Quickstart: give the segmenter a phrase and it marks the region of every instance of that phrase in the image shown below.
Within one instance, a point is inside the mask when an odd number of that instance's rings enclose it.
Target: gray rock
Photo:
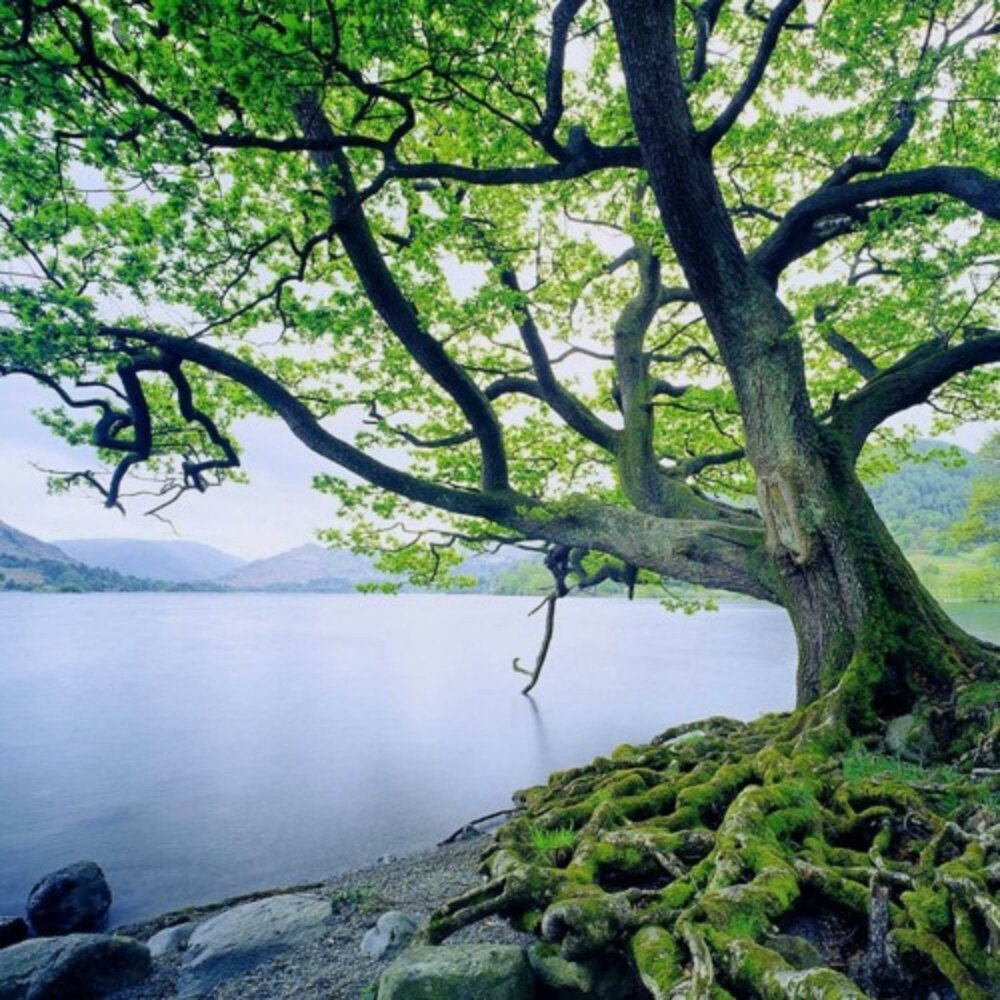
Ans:
[[[390,911],[379,917],[375,927],[366,932],[361,943],[361,952],[373,960],[389,960],[395,958],[409,943],[419,928],[421,920],[418,916],[400,911]]]
[[[187,946],[190,938],[197,925],[193,921],[169,927],[155,934],[146,942],[151,955],[154,959],[177,952],[183,951]]]
[[[103,924],[112,901],[111,891],[100,867],[91,860],[75,863],[46,876],[33,887],[29,894],[26,908],[29,921],[36,932],[44,936],[99,930]]]
[[[888,723],[885,739],[887,747],[893,754],[906,760],[922,764],[934,753],[935,741],[927,720],[920,715],[908,714],[893,719]]]
[[[73,934],[65,936],[31,939],[0,951],[0,996],[5,1000],[86,1000],[139,984],[150,972],[151,962],[148,948],[133,939],[99,934]]]
[[[381,978],[377,1000],[533,1000],[535,993],[534,981],[528,961],[522,949],[512,946],[477,944],[434,946],[407,949],[386,971]]]
[[[825,965],[825,961],[817,948],[806,938],[797,935],[775,934],[767,937],[764,941],[765,945],[776,952],[795,969],[802,970],[819,967]]]
[[[284,894],[242,904],[199,923],[190,937],[182,962],[178,994],[185,997],[202,996],[223,980],[270,960],[287,950],[320,939],[328,930],[332,913],[331,901],[311,894]]]
[[[4,948],[24,941],[28,936],[28,928],[26,923],[21,917],[0,916],[0,948]]]

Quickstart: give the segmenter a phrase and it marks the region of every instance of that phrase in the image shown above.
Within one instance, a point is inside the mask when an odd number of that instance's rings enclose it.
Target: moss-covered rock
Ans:
[[[612,957],[575,962],[564,959],[557,948],[544,942],[538,942],[527,949],[527,956],[536,980],[538,996],[547,1000],[620,1000],[631,995],[632,987],[630,971],[623,961]]]
[[[919,714],[907,714],[892,719],[887,726],[885,739],[886,745],[891,753],[902,759],[922,763],[934,757],[936,742],[927,718]]]
[[[776,953],[795,969],[802,970],[819,967],[824,964],[823,957],[814,944],[807,939],[798,935],[782,934],[774,934],[765,936],[763,941],[764,945]]]
[[[382,976],[377,996],[379,1000],[534,1000],[535,984],[530,965],[522,949],[512,946],[468,944],[437,947],[412,947],[395,960]]]

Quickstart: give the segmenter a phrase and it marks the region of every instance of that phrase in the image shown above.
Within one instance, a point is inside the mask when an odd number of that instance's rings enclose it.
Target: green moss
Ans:
[[[746,725],[703,723],[707,735],[691,747],[633,747],[553,777],[539,794],[530,794],[525,813],[500,830],[486,870],[507,884],[505,911],[522,926],[558,943],[563,958],[577,960],[600,952],[628,953],[648,989],[674,990],[707,960],[683,934],[692,931],[706,941],[722,981],[736,996],[832,998],[861,995],[845,978],[829,968],[793,968],[765,944],[783,915],[808,902],[810,908],[848,912],[867,922],[873,865],[904,875],[914,887],[889,901],[890,926],[911,935],[900,943],[908,972],[934,965],[965,991],[991,981],[997,963],[985,953],[985,932],[964,888],[949,888],[944,879],[958,879],[986,893],[984,848],[960,829],[970,815],[969,780],[954,767],[915,765],[871,752],[882,732],[874,729],[867,744],[842,743],[829,755],[817,751],[816,730],[839,726],[837,696],[831,695],[823,706]],[[961,809],[949,824],[941,790],[954,795]],[[564,868],[559,850],[573,853]],[[705,997],[711,994],[706,981],[698,983]]]
[[[980,932],[988,943],[988,932],[983,929],[981,933],[967,907],[955,903],[953,907],[954,915],[954,934],[955,948],[958,958],[970,969],[976,973],[1000,996],[1000,954],[991,954],[980,938]]]
[[[952,924],[947,892],[919,886],[916,890],[901,893],[900,900],[917,930],[933,934],[941,934]]]
[[[957,703],[960,708],[976,708],[983,707],[995,710],[1000,703],[1000,680],[991,680],[971,683],[960,689],[957,698]]]
[[[674,986],[680,982],[683,976],[681,952],[671,933],[659,926],[646,926],[631,936],[629,943],[629,952],[644,986],[655,1000],[668,1000]]]
[[[930,933],[907,929],[898,929],[890,933],[891,939],[901,952],[929,960],[951,984],[958,996],[959,1000],[989,1000],[989,995],[974,980],[967,969],[945,942]]]
[[[774,951],[748,940],[715,938],[715,946],[724,959],[729,977],[738,990],[738,995],[759,997],[765,1000],[866,1000],[864,993],[843,975],[826,968],[796,970]]]

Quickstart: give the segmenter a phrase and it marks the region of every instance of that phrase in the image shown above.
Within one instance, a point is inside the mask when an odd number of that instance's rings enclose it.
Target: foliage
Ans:
[[[539,502],[558,506],[584,494],[611,508],[640,506],[636,461],[662,466],[669,517],[720,517],[701,496],[747,498],[755,489],[736,390],[643,179],[614,32],[599,3],[459,0],[441,4],[289,0],[259,8],[234,1],[41,4],[29,1],[0,13],[0,239],[7,262],[1,286],[0,371],[28,373],[63,396],[42,418],[56,435],[97,446],[85,469],[54,471],[54,486],[99,488],[111,505],[156,481],[154,506],[240,476],[234,433],[240,417],[277,410],[308,445],[341,468],[316,477],[346,527],[330,538],[384,558],[422,583],[447,573],[453,543],[475,552],[495,539],[530,535],[520,514]],[[972,358],[989,334],[995,231],[982,223],[995,195],[963,195],[983,174],[962,174],[966,187],[924,185],[922,169],[995,163],[995,131],[982,127],[994,70],[985,5],[963,0],[927,6],[852,1],[834,5],[784,3],[771,15],[781,34],[744,113],[731,120],[712,151],[717,179],[736,237],[752,260],[783,247],[788,256],[775,275],[801,345],[810,401],[827,424],[852,407],[873,376],[902,365],[916,376],[928,351],[957,366],[928,387],[942,426],[999,413],[995,374]],[[695,128],[711,129],[717,110],[739,91],[769,15],[755,5],[708,4],[677,19],[675,44]],[[644,332],[650,367],[636,387],[649,394],[649,454],[627,458],[616,436],[634,420],[621,410],[623,369],[612,357],[626,318],[651,280],[663,300]],[[854,200],[819,220],[807,246],[790,245],[781,221],[805,210],[809,193],[831,188]],[[513,507],[480,499],[497,458],[498,427]],[[627,562],[627,546],[594,538]]]
[[[911,456],[869,486],[869,491],[879,513],[901,547],[908,552],[918,551],[941,553],[955,550],[959,544],[951,530],[965,513],[972,485],[982,468],[978,457],[956,448],[950,454],[934,442],[918,440],[910,451]]]

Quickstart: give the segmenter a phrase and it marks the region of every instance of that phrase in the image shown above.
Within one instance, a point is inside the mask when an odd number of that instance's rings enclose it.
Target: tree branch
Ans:
[[[546,72],[546,102],[544,112],[538,124],[532,129],[532,133],[546,151],[559,161],[565,151],[555,140],[555,133],[564,112],[563,85],[565,54],[569,31],[576,17],[586,0],[559,0],[551,14],[552,32],[549,57]]]
[[[944,194],[963,202],[993,219],[1000,219],[1000,181],[974,168],[946,165],[940,165],[830,186],[824,186],[795,205],[751,257],[754,267],[773,284],[790,263],[829,239],[831,235],[816,231],[820,223],[835,227],[841,219],[848,224],[834,233],[850,231],[855,223],[850,214],[868,203],[888,199],[933,194]]]
[[[311,155],[317,168],[334,190],[330,197],[331,219],[337,223],[339,238],[373,306],[399,341],[422,369],[452,398],[470,424],[479,442],[481,457],[481,481],[485,491],[504,489],[508,484],[508,472],[500,425],[489,402],[468,373],[450,357],[442,345],[423,329],[414,308],[396,283],[379,250],[361,207],[355,199],[356,192],[346,158],[340,150],[315,152]],[[322,140],[333,133],[315,96],[305,94],[294,111],[304,134]]]
[[[516,309],[517,323],[521,338],[530,357],[542,398],[572,429],[605,450],[613,453],[616,449],[618,432],[599,418],[573,394],[566,389],[555,376],[549,357],[531,311],[523,297]],[[523,296],[516,273],[509,267],[500,272],[500,282],[509,290]]]
[[[733,125],[758,88],[785,24],[793,12],[802,4],[803,0],[781,0],[768,17],[757,51],[743,82],[721,113],[699,136],[706,149],[711,149],[721,140]]]
[[[958,374],[986,364],[1000,361],[1000,331],[982,332],[950,348],[937,340],[920,345],[895,364],[874,376],[867,384],[845,400],[834,410],[830,425],[842,434],[852,456],[856,457],[870,433],[891,415],[923,402],[939,387]]]

